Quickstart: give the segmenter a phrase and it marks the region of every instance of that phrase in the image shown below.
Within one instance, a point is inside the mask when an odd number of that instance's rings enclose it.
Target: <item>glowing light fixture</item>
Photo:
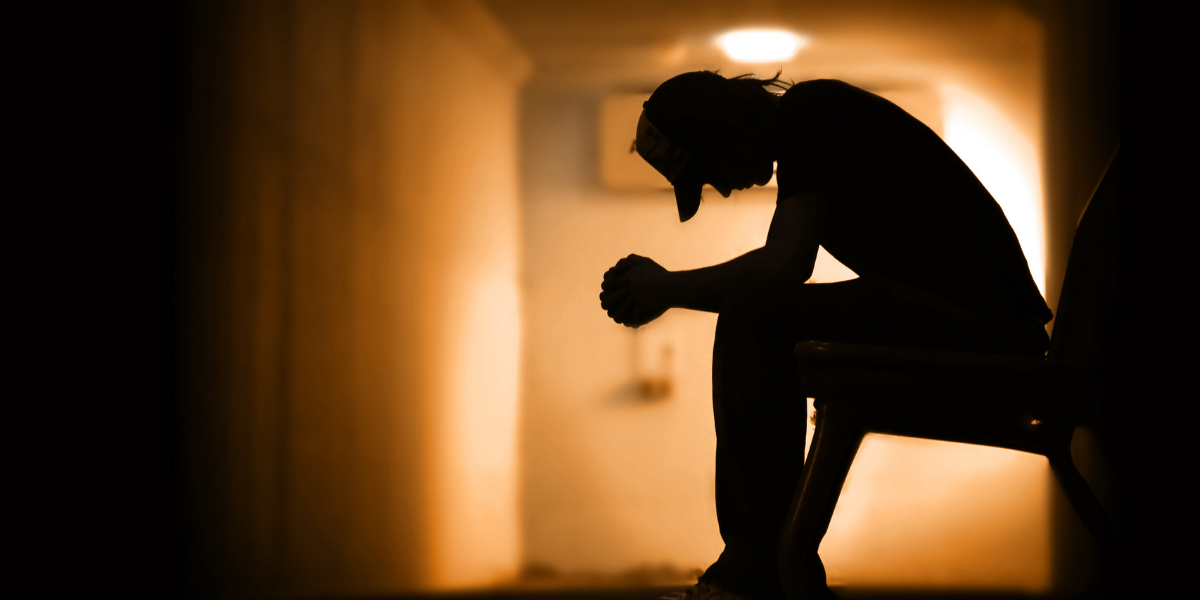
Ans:
[[[717,43],[731,59],[741,62],[752,63],[774,62],[788,60],[794,56],[797,51],[807,43],[806,38],[788,32],[776,30],[745,30],[727,33],[717,38]]]

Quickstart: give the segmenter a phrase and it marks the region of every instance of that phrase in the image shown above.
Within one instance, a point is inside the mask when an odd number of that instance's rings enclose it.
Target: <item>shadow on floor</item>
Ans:
[[[364,600],[602,600],[657,600],[668,594],[684,591],[688,586],[581,589],[510,589],[378,597]],[[939,591],[933,592],[841,589],[833,588],[844,600],[956,600],[1029,600],[1035,596],[1009,592],[999,593],[980,591]]]

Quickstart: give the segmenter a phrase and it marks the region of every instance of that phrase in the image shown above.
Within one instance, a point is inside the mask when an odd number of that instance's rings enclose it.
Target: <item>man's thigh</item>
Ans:
[[[731,296],[721,311],[718,334],[760,347],[762,351],[789,353],[797,342],[807,340],[953,350],[969,349],[976,341],[963,325],[947,315],[927,306],[909,300],[884,283],[861,278],[836,283],[779,285],[737,291]]]

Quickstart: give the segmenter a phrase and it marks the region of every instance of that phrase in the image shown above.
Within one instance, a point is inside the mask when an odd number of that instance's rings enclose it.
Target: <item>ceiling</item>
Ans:
[[[733,74],[753,71],[767,75],[782,67],[785,79],[839,78],[871,90],[929,86],[949,80],[978,80],[1019,102],[1028,102],[1031,85],[1040,91],[1041,24],[1015,1],[975,0],[859,0],[792,2],[769,0],[483,0],[486,5],[535,62],[535,74],[529,85],[534,89],[569,91],[651,91],[657,84],[681,72],[710,68]],[[809,36],[809,44],[785,64],[743,65],[732,62],[713,43],[714,36],[730,30],[751,27],[783,28]]]

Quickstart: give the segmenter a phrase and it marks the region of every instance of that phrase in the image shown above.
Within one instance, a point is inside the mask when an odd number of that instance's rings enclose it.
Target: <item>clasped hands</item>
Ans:
[[[600,297],[602,307],[615,322],[630,327],[639,327],[661,316],[669,307],[665,297],[665,281],[668,271],[649,258],[633,254],[621,259],[604,274]]]

